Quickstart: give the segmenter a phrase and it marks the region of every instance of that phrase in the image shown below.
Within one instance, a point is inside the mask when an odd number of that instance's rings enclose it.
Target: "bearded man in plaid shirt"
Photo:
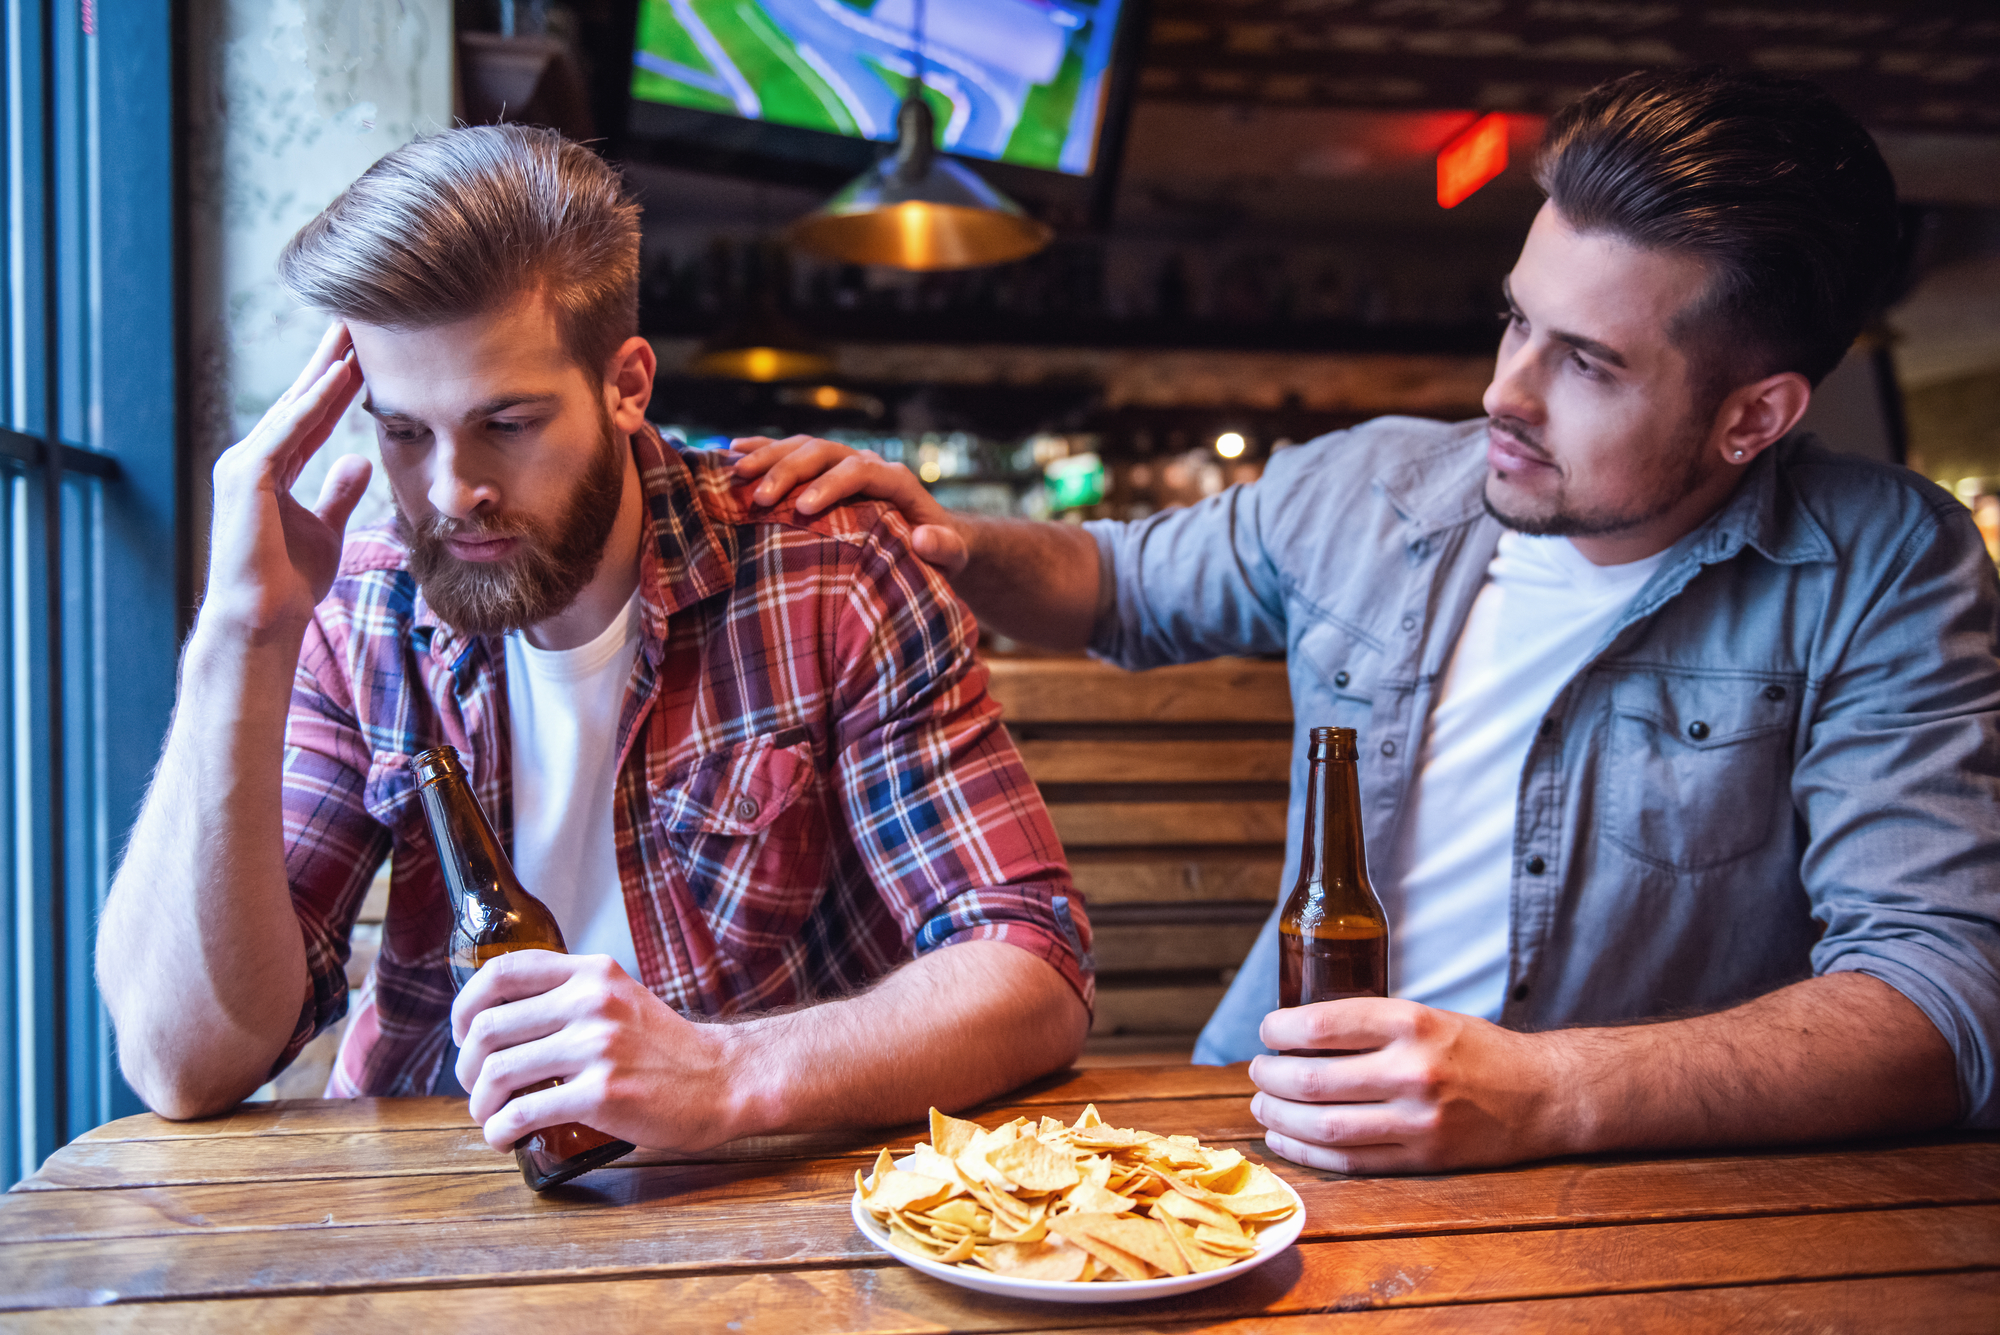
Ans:
[[[894,511],[864,504],[816,518],[754,508],[723,457],[666,444],[644,421],[656,362],[637,330],[638,211],[603,162],[548,131],[512,126],[462,129],[416,142],[382,159],[292,241],[279,266],[294,294],[337,319],[293,389],[217,464],[211,569],[165,754],[101,921],[99,966],[127,1077],[153,1108],[173,1118],[214,1113],[252,1092],[347,1010],[347,938],[366,888],[386,855],[393,873],[382,951],[344,1035],[329,1094],[465,1092],[490,1144],[503,1149],[537,1128],[575,1121],[641,1145],[692,1151],[745,1135],[893,1122],[988,1097],[1069,1062],[1082,1046],[1092,993],[1088,924],[1046,813],[985,694],[970,615],[910,546]],[[451,912],[417,799],[410,756],[440,742],[457,747],[526,884],[554,909],[575,954],[522,951],[489,962],[454,1000],[444,957]],[[369,477],[366,460],[339,460],[311,511],[289,489],[354,396],[365,389],[398,513],[394,525],[341,538]]]

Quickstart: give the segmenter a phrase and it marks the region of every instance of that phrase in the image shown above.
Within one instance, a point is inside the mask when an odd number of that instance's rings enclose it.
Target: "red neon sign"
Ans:
[[[1492,113],[1483,117],[1451,140],[1440,150],[1437,160],[1437,199],[1441,207],[1452,208],[1470,196],[1504,170],[1508,161],[1507,123],[1504,114]]]

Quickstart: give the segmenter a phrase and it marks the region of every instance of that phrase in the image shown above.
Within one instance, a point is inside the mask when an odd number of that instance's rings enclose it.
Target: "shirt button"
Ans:
[[[1343,670],[1336,673],[1334,677],[1334,685],[1338,688],[1345,688],[1350,682],[1350,675],[1347,671]]]
[[[1396,744],[1392,741],[1386,741],[1381,744],[1381,752],[1384,756],[1393,757],[1396,753]]]
[[[1510,993],[1511,999],[1517,1002],[1526,1000],[1529,995],[1530,989],[1524,981],[1515,985]]]
[[[1526,870],[1533,875],[1541,875],[1546,869],[1546,862],[1540,855],[1530,856],[1525,865]]]
[[[1402,628],[1406,631],[1412,631],[1416,629],[1418,622],[1414,616],[1405,616],[1401,621]]]
[[[1687,730],[1689,736],[1696,741],[1704,740],[1709,736],[1710,730],[1709,725],[1703,721],[1697,720],[1690,723]]]
[[[1782,685],[1770,684],[1765,689],[1763,693],[1767,701],[1778,702],[1786,699],[1786,689]]]
[[[759,805],[755,800],[744,798],[736,802],[734,809],[734,814],[739,821],[746,822],[753,820],[757,815],[760,809]]]

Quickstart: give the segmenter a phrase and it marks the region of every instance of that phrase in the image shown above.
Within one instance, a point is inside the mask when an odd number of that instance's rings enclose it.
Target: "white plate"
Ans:
[[[1075,1303],[1099,1303],[1137,1301],[1187,1293],[1227,1281],[1254,1270],[1293,1244],[1302,1232],[1305,1214],[1303,1203],[1294,1189],[1280,1180],[1297,1207],[1288,1218],[1262,1227],[1255,1238],[1256,1253],[1228,1266],[1210,1272],[1140,1281],[1067,1282],[1013,1278],[974,1268],[945,1265],[892,1246],[885,1226],[877,1222],[864,1206],[858,1190],[851,1198],[851,1215],[863,1235],[895,1259],[937,1279],[985,1293],[1008,1297]]]

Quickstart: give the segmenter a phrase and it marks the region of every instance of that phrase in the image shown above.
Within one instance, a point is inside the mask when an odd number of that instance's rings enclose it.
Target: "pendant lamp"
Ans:
[[[973,268],[1010,262],[1041,250],[1052,238],[1054,232],[958,162],[937,153],[934,115],[924,96],[921,0],[916,31],[916,73],[898,110],[896,149],[788,230],[788,239],[797,247],[839,261],[920,271]]]
[[[832,358],[770,304],[760,304],[743,318],[731,324],[705,343],[688,367],[694,374],[764,382],[823,378],[831,373],[834,366]]]

